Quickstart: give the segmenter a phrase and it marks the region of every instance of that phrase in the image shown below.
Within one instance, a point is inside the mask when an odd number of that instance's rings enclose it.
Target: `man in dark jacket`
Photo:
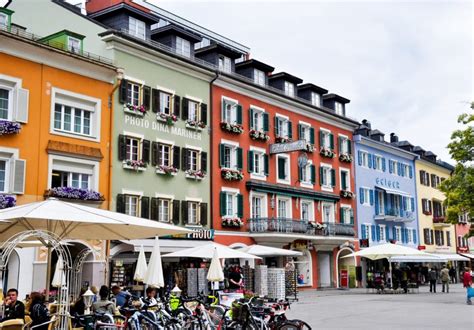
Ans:
[[[436,293],[436,284],[438,276],[436,269],[436,268],[432,267],[434,268],[430,269],[428,274],[430,285],[430,292],[432,292]]]
[[[25,307],[23,303],[21,301],[17,300],[18,296],[18,292],[16,289],[12,288],[7,291],[7,296],[5,300],[5,308],[4,317],[2,321],[13,319],[20,319],[24,320],[25,314]]]

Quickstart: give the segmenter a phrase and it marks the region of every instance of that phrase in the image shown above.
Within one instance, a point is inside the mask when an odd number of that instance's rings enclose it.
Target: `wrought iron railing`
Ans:
[[[391,219],[389,218],[395,219],[399,219],[405,221],[411,221],[415,219],[414,216],[414,212],[408,211],[403,210],[398,208],[388,208],[384,210],[383,209],[383,213],[377,210],[376,213],[375,217],[379,219]]]
[[[251,218],[247,220],[249,232],[254,233],[273,233],[296,234],[301,234],[317,236],[354,236],[355,234],[354,226],[351,224],[329,223],[324,223],[310,222],[306,220],[283,218]]]

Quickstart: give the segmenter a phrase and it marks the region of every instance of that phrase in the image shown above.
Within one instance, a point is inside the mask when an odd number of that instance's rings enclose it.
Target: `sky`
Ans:
[[[458,127],[457,120],[458,115],[469,110],[469,105],[473,99],[473,6],[471,1],[349,1],[239,1],[147,0],[149,2],[251,48],[251,57],[275,67],[275,72],[284,71],[352,100],[346,107],[347,115],[359,120],[368,119],[373,127],[385,133],[387,141],[391,132],[397,133],[399,138],[432,151],[444,160],[452,162],[447,147],[452,131]]]

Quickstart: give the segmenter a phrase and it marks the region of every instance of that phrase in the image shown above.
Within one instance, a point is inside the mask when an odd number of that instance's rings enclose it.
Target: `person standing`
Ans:
[[[234,266],[231,270],[229,274],[229,289],[234,290],[239,290],[242,288],[243,284],[243,277],[240,271],[240,267],[238,266]]]
[[[471,299],[471,298],[469,295],[469,288],[471,288],[472,282],[472,278],[470,274],[470,268],[468,267],[466,267],[463,276],[463,287],[466,288],[467,300],[467,304],[470,305],[472,304]]]
[[[446,293],[449,293],[449,280],[450,282],[449,270],[445,264],[441,270],[440,275],[440,276],[442,283],[442,292],[444,293],[446,288]]]
[[[457,282],[456,279],[456,271],[454,267],[452,265],[449,270],[449,275],[451,279],[451,283],[454,284]]]
[[[22,302],[18,300],[18,293],[17,289],[12,288],[7,291],[7,297],[5,300],[4,319],[3,317],[2,321],[13,319],[20,319],[24,320],[25,314],[25,307]]]
[[[428,276],[430,284],[430,292],[436,293],[436,288],[437,274],[436,267],[435,269],[434,267],[430,269],[428,273]]]

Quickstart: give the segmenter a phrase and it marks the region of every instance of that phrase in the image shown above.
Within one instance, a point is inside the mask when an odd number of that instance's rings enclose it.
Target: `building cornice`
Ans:
[[[376,141],[361,135],[354,135],[353,139],[355,143],[360,144],[358,145],[363,145],[382,150],[388,153],[391,153],[397,156],[405,158],[411,160],[415,160],[420,159],[418,155],[414,153],[406,151],[397,147],[395,147],[387,143]]]
[[[416,163],[419,163],[426,167],[431,168],[433,168],[446,173],[449,175],[452,173],[452,170],[445,167],[439,164],[436,164],[430,161],[426,160],[422,158],[420,158],[416,160]]]
[[[335,194],[323,192],[315,191],[311,189],[302,188],[291,186],[279,184],[275,184],[258,181],[251,180],[246,182],[246,188],[253,191],[269,193],[280,195],[285,195],[293,197],[299,197],[308,198],[320,201],[336,202],[340,200],[340,196]]]

